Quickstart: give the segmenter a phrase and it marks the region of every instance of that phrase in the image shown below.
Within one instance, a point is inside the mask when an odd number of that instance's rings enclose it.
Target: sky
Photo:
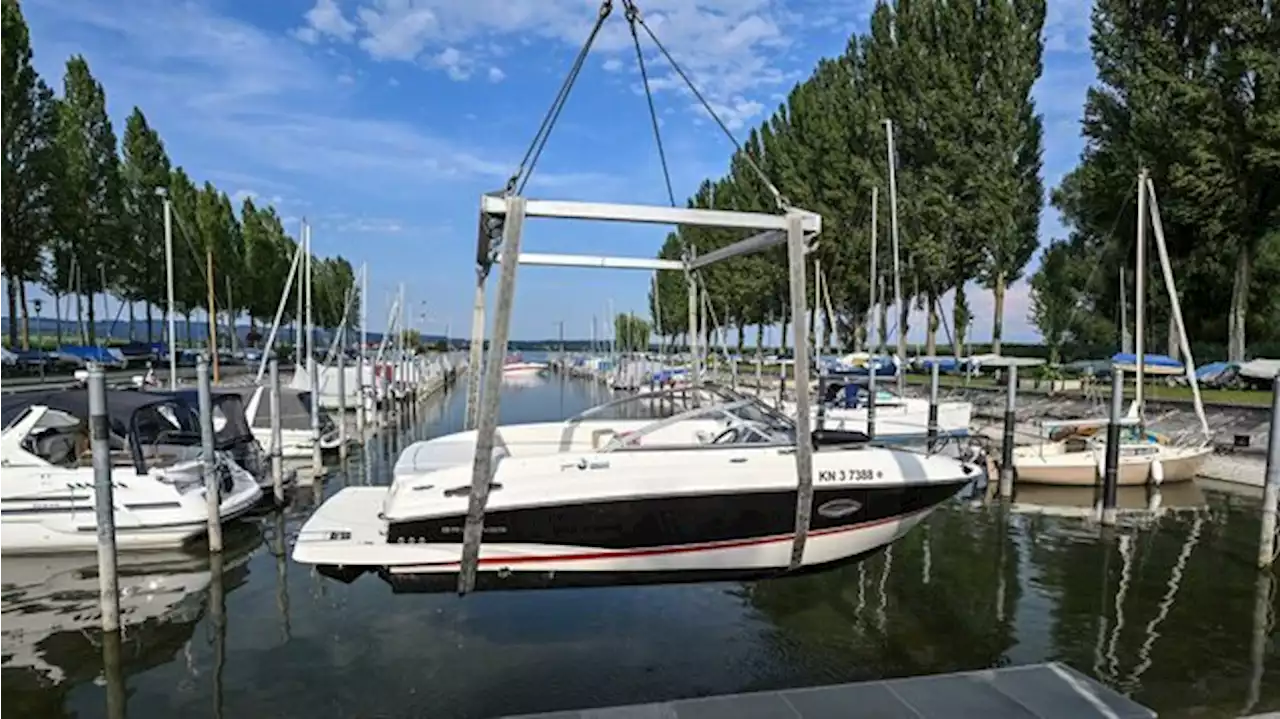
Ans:
[[[109,111],[118,134],[134,105],[141,108],[165,142],[170,158],[198,181],[210,180],[238,202],[246,197],[276,205],[292,235],[304,216],[312,226],[313,251],[369,266],[369,328],[385,329],[391,296],[404,286],[410,324],[429,333],[469,334],[478,207],[481,193],[500,189],[517,166],[597,14],[596,0],[149,0],[23,0],[38,71],[60,94],[66,58],[81,53],[106,89]],[[638,0],[645,19],[739,139],[766,118],[821,58],[841,53],[850,34],[866,30],[872,0]],[[619,3],[598,38],[524,194],[531,198],[666,204],[666,193],[629,33]],[[647,272],[526,266],[518,274],[512,338],[555,338],[562,320],[568,337],[585,338],[610,311],[647,314]],[[1079,130],[1085,91],[1096,75],[1088,52],[1089,0],[1048,0],[1044,73],[1034,92],[1045,123],[1044,185],[1051,189],[1076,162],[1083,145]],[[677,201],[689,196],[701,180],[722,175],[733,148],[650,45],[644,46]],[[543,219],[526,223],[522,251],[653,257],[667,228]],[[1005,339],[1033,341],[1025,280],[1010,287],[1005,316]],[[991,293],[972,286],[968,297],[976,319],[970,337],[982,342],[991,335]],[[1064,234],[1053,208],[1045,208],[1041,242]],[[915,318],[910,338],[915,341],[924,322]]]

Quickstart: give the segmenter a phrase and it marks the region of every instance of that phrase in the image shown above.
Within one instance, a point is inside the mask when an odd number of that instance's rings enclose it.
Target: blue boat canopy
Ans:
[[[1153,374],[1177,374],[1184,371],[1184,366],[1182,362],[1166,355],[1150,354],[1144,354],[1144,371]],[[1118,353],[1110,359],[1113,365],[1125,371],[1136,371],[1137,357],[1135,353]]]

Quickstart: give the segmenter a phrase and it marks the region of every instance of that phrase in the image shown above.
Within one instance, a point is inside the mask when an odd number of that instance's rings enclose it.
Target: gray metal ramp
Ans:
[[[748,693],[660,703],[525,715],[509,719],[831,719],[851,717],[873,717],[886,719],[1085,719],[1106,717],[1110,719],[1147,719],[1157,714],[1059,662],[998,669],[777,691]]]

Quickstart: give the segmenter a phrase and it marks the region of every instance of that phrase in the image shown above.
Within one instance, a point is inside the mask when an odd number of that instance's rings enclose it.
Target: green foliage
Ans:
[[[1081,313],[1083,302],[1083,279],[1089,269],[1076,261],[1067,242],[1059,240],[1049,244],[1042,255],[1040,266],[1030,280],[1031,290],[1030,319],[1040,331],[1050,351],[1050,362],[1056,364],[1062,347],[1073,331],[1085,318]]]
[[[615,317],[614,328],[618,352],[643,352],[648,350],[651,327],[649,323],[643,319],[631,314],[619,314]]]
[[[1029,92],[1041,70],[1043,0],[917,0],[895,4],[877,3],[867,36],[852,36],[842,56],[821,60],[810,77],[792,89],[783,105],[746,139],[743,152],[735,153],[723,178],[702,183],[689,206],[776,212],[776,201],[747,161],[752,158],[791,203],[823,215],[823,237],[814,256],[826,279],[835,316],[824,318],[847,342],[866,321],[870,305],[871,190],[880,187],[878,275],[891,273],[885,118],[894,122],[904,292],[919,294],[920,303],[933,308],[939,295],[977,278],[1002,289],[1019,276],[1034,250],[1041,203],[1041,126]],[[702,270],[698,276],[727,323],[738,328],[789,321],[789,287],[786,250],[780,246],[756,256],[742,257]],[[682,333],[687,323],[687,291],[682,277],[674,274],[659,279],[663,334]],[[741,239],[743,234],[704,228],[683,228],[664,243],[660,257],[679,258],[682,242],[701,254]],[[969,324],[964,302],[957,304],[957,325]],[[808,305],[819,304],[810,278]],[[936,316],[928,332],[931,353]]]
[[[1157,190],[1174,273],[1181,289],[1197,301],[1182,304],[1190,337],[1226,339],[1231,359],[1244,358],[1246,334],[1264,342],[1280,337],[1280,325],[1272,321],[1274,286],[1258,278],[1258,262],[1269,250],[1270,235],[1280,223],[1280,194],[1275,191],[1280,173],[1280,22],[1265,3],[1213,0],[1193,5],[1099,0],[1094,8],[1092,46],[1100,82],[1088,92],[1082,125],[1087,144],[1080,163],[1053,193],[1053,203],[1062,212],[1074,258],[1100,270],[1089,277],[1087,313],[1115,320],[1119,315],[1119,271],[1145,270],[1149,277],[1160,277],[1152,251],[1148,268],[1135,268],[1136,176],[1141,167],[1149,168]],[[1170,312],[1161,282],[1149,283],[1150,339],[1167,337]]]
[[[247,315],[257,322],[273,318],[297,245],[286,235],[276,209],[245,202],[238,215],[229,197],[210,182],[198,187],[181,166],[173,168],[159,134],[138,107],[129,115],[119,148],[106,108],[105,92],[82,56],[68,59],[60,100],[33,71],[29,34],[17,0],[3,0],[3,211],[0,229],[4,237],[3,272],[9,284],[9,317],[26,316],[25,285],[40,281],[55,297],[76,296],[78,316],[87,309],[88,341],[94,342],[95,295],[107,292],[124,302],[145,304],[150,329],[153,307],[167,303],[163,192],[171,199],[175,306],[185,316],[207,308],[210,288],[206,272],[212,259],[215,311],[225,318]],[[316,260],[316,316],[323,328],[339,323],[343,296],[354,280],[350,262],[339,258]],[[17,346],[18,323],[10,322],[10,345]],[[294,303],[288,302],[283,320],[293,319]]]
[[[2,263],[4,277],[9,283],[9,343],[19,347],[16,307],[20,300],[23,332],[22,346],[28,346],[28,329],[25,284],[41,279],[43,251],[53,236],[53,203],[58,171],[56,147],[57,123],[57,106],[51,90],[39,77],[31,64],[32,54],[27,26],[16,0],[3,0],[2,85],[3,116],[0,125],[3,141],[2,211],[0,215],[0,234],[5,239]]]

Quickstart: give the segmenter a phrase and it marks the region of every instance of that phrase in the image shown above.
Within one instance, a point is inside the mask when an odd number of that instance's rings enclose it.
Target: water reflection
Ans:
[[[121,682],[99,680],[114,651],[97,633],[96,564],[91,556],[80,566],[23,568],[4,559],[4,716],[100,716],[118,706],[134,719],[196,715],[297,717],[368,716],[485,717],[1058,660],[1096,677],[1170,717],[1221,717],[1280,710],[1280,663],[1277,659],[1275,582],[1251,568],[1259,529],[1257,500],[1183,484],[1166,486],[1155,501],[1140,488],[1121,488],[1121,526],[1105,532],[1086,518],[1094,502],[1090,489],[1020,488],[1015,502],[955,503],[942,507],[917,529],[869,561],[827,572],[762,582],[480,594],[471,596],[395,595],[374,577],[343,586],[288,562],[289,542],[314,503],[346,484],[386,484],[400,446],[458,429],[464,419],[465,392],[454,392],[423,404],[411,429],[374,435],[315,490],[300,491],[286,514],[256,519],[250,548],[226,552],[220,588],[208,559],[198,557],[122,571],[126,627],[118,650]],[[553,421],[609,399],[599,385],[551,378],[542,386],[503,395],[503,422]]]
[[[6,557],[0,564],[3,580],[2,666],[5,715],[15,710],[14,716],[61,715],[60,705],[71,687],[88,682],[106,684],[109,716],[124,715],[125,678],[173,660],[189,640],[205,609],[214,573],[209,557],[197,547],[190,552],[176,551],[121,554],[118,563],[120,593],[121,632],[107,635],[101,633],[96,554],[54,555],[39,557]],[[247,579],[247,561],[263,537],[255,525],[241,524],[228,529],[224,539],[227,586],[236,586]]]

